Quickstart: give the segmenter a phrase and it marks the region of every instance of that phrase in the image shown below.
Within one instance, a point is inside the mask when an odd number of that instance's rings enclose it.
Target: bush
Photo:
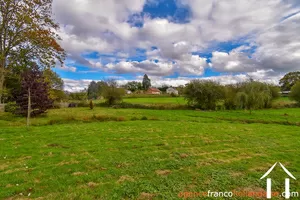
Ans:
[[[229,110],[233,110],[236,109],[237,105],[236,104],[235,97],[236,99],[237,90],[237,86],[235,85],[228,85],[224,87],[224,96],[225,94],[224,105],[225,109]]]
[[[145,116],[144,116],[140,119],[143,120],[147,120],[149,119]]]
[[[88,101],[79,101],[81,102],[77,103],[75,107],[89,107],[89,105]]]
[[[17,102],[11,102],[7,103],[4,107],[4,111],[6,112],[15,113],[18,108],[17,104],[15,103]]]
[[[106,101],[107,104],[111,106],[121,101],[122,101],[122,99],[125,94],[125,90],[117,87],[117,83],[114,81],[109,81],[108,83],[107,81],[107,86],[104,87],[103,96]]]
[[[299,105],[300,103],[300,81],[298,82],[293,86],[289,95],[289,98],[292,100],[294,100],[298,102]]]
[[[235,99],[237,107],[241,109],[247,109],[251,111],[252,110],[256,109],[269,108],[272,106],[272,98],[273,100],[272,90],[268,84],[259,82],[251,81],[250,82],[246,82],[242,84],[241,85]]]
[[[173,97],[178,97],[178,95],[174,93],[171,93],[170,96]]]
[[[220,84],[213,81],[207,80],[194,80],[187,84],[187,85],[184,91],[184,96],[187,101],[188,101],[188,105],[205,110],[215,110],[216,108],[217,102],[218,102],[223,99],[224,99],[224,92],[223,88]]]
[[[90,100],[89,105],[90,109],[93,110],[94,106],[93,102],[94,101]]]

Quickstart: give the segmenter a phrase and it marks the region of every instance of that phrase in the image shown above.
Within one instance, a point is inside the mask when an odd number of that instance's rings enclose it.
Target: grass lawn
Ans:
[[[233,191],[264,191],[266,186],[266,181],[259,178],[276,162],[281,162],[296,178],[300,178],[300,158],[299,154],[300,136],[300,109],[283,109],[254,111],[251,115],[245,111],[232,111],[206,112],[186,110],[152,110],[96,108],[92,110],[85,108],[51,110],[46,116],[33,119],[31,128],[27,130],[24,126],[25,122],[24,118],[18,118],[0,112],[0,199],[26,199],[30,193],[30,198],[57,199],[183,199],[177,195],[182,192]],[[284,173],[278,166],[272,174],[272,191],[284,191]],[[291,191],[300,191],[300,181],[291,180]]]

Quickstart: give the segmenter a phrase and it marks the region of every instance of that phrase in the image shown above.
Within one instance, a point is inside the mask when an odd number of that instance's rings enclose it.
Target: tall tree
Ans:
[[[143,80],[142,85],[144,90],[148,90],[151,86],[151,81],[147,75],[146,73],[143,78]]]
[[[280,80],[281,90],[284,91],[290,91],[292,87],[296,84],[296,82],[300,81],[300,71],[296,71],[298,72],[292,72],[288,73]]]
[[[142,84],[140,82],[134,81],[130,81],[132,82],[128,82],[125,86],[126,89],[132,91],[130,92],[135,92],[135,91],[143,89],[142,88]]]
[[[93,81],[89,84],[88,89],[88,99],[97,99],[98,95],[99,95],[98,92],[99,92],[98,89],[98,84],[94,81]]]
[[[49,98],[48,93],[48,88],[49,88],[48,84],[45,80],[43,73],[39,68],[37,64],[32,63],[29,69],[26,69],[22,74],[21,90],[17,98],[16,102],[19,107],[17,113],[27,117],[28,123],[29,126],[29,119],[31,116],[35,116],[43,113],[52,106],[53,101]]]
[[[34,61],[45,67],[50,67],[55,65],[57,61],[62,64],[65,57],[65,52],[57,42],[60,38],[56,33],[60,26],[52,20],[52,0],[0,0],[0,102],[2,98],[2,92],[4,89],[4,82],[6,74],[10,72],[11,70],[19,67],[24,68],[27,66],[28,60]]]

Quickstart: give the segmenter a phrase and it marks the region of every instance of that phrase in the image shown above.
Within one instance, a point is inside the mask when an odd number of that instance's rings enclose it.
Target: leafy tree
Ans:
[[[246,82],[242,84],[240,89],[236,96],[236,104],[239,108],[243,109],[247,109],[250,110],[250,113],[255,109],[267,108],[271,106],[272,98],[273,100],[272,92],[268,84],[254,81],[250,82]]]
[[[292,72],[288,73],[280,80],[281,90],[284,91],[290,91],[293,86],[294,85],[295,85],[297,81],[300,81],[300,71],[296,71],[298,72]]]
[[[62,90],[64,89],[64,82],[58,74],[50,69],[45,69],[43,73],[44,77],[45,77],[45,81],[49,83],[51,89]]]
[[[54,66],[58,60],[62,64],[65,57],[65,52],[56,41],[60,39],[57,32],[59,25],[54,22],[52,18],[52,0],[0,0],[0,102],[2,98],[2,92],[4,88],[4,82],[6,75],[15,69],[22,68],[26,68],[28,61],[34,61],[38,63],[42,66],[49,67]]]
[[[116,103],[121,101],[123,96],[125,95],[125,90],[122,88],[118,88],[117,82],[113,80],[109,80],[111,81],[108,81],[105,87],[103,92],[103,96],[106,101],[106,102],[108,105],[112,105],[116,104]]]
[[[66,99],[66,96],[63,90],[64,84],[63,80],[62,80],[58,74],[50,69],[45,69],[43,73],[44,77],[45,77],[45,81],[48,83],[49,87],[49,95],[52,100],[57,101],[61,101]]]
[[[89,84],[88,89],[88,99],[97,99],[99,95],[99,89],[98,84],[94,81],[93,81]]]
[[[297,101],[299,104],[300,102],[300,81],[299,81],[292,87],[291,92],[289,95],[290,99]]]
[[[158,87],[159,90],[163,92],[167,92],[165,91],[171,86],[169,86],[165,84],[164,84],[160,87]]]
[[[136,81],[130,81],[132,82],[128,82],[125,86],[126,89],[132,91],[130,92],[135,92],[139,90],[142,90],[143,87],[141,83]]]
[[[151,81],[148,77],[146,73],[143,78],[143,80],[142,84],[143,88],[145,91],[149,89],[151,86]]]
[[[25,70],[22,74],[21,90],[17,98],[16,102],[19,107],[17,113],[27,117],[27,125],[29,125],[29,121],[30,117],[39,115],[46,112],[46,110],[52,107],[53,101],[49,98],[48,93],[48,88],[49,88],[48,84],[45,80],[43,73],[35,63],[32,63],[30,68]]]
[[[186,85],[184,92],[184,96],[190,106],[194,106],[201,109],[208,110],[206,109],[215,110],[216,108],[217,102],[223,99],[224,97],[224,92],[221,85],[215,82],[208,80],[194,80],[192,81]]]
[[[233,84],[231,85],[226,85],[224,88],[225,99],[224,100],[224,107],[229,110],[236,109],[236,103],[235,99],[237,94],[238,86],[238,85]]]

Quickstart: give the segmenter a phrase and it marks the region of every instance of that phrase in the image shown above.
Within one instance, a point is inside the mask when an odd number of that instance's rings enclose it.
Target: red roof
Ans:
[[[155,88],[150,88],[146,91],[149,93],[155,92],[159,92],[160,94],[161,91],[159,89]]]

